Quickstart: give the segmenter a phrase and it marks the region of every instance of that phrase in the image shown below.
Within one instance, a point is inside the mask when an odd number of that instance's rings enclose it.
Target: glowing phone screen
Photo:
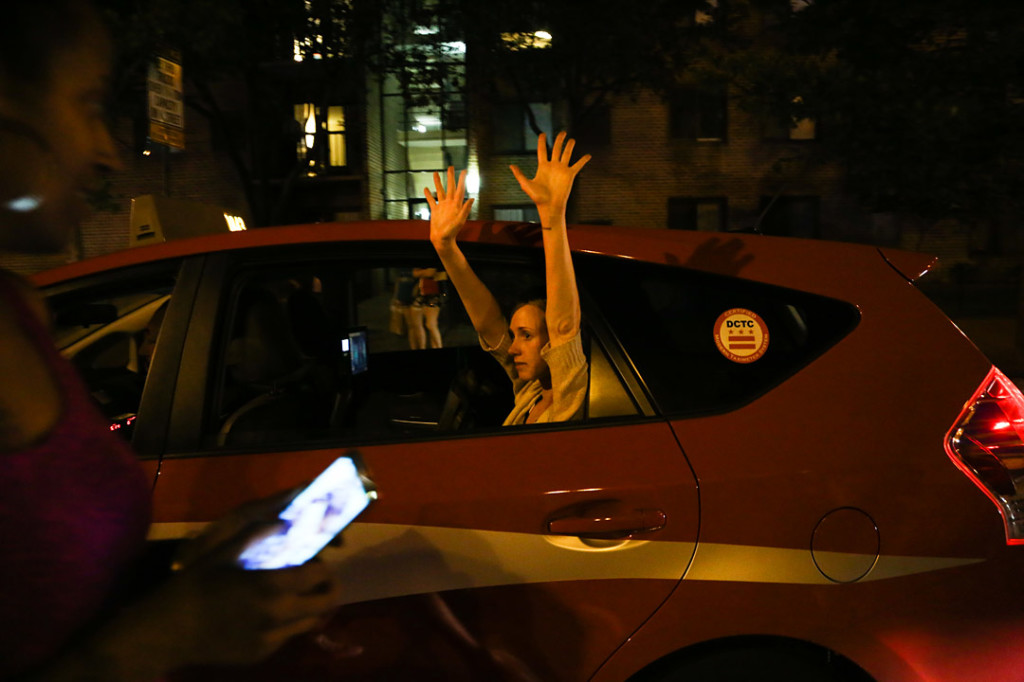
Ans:
[[[331,464],[277,516],[286,525],[280,532],[264,538],[249,546],[239,555],[238,562],[244,569],[276,569],[300,565],[312,558],[368,506],[376,494],[366,489],[354,461],[349,457],[341,457]]]

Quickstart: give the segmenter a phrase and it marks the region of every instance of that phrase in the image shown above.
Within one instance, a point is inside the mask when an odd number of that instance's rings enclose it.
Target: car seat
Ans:
[[[293,330],[297,322],[307,334],[315,327],[317,313],[307,306],[292,310],[271,291],[260,287],[244,291],[239,302],[238,335],[229,342],[226,355],[227,377],[241,393],[249,396],[223,420],[217,438],[218,446],[255,442],[326,428],[336,399],[337,382],[324,372],[316,357],[304,352]],[[311,351],[314,346],[325,347],[325,343],[307,339]]]

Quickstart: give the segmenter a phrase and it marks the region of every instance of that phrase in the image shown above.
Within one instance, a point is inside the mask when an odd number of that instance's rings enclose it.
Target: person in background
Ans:
[[[464,226],[473,202],[465,199],[465,170],[455,182],[454,168],[448,167],[446,187],[438,174],[434,174],[436,198],[428,188],[424,190],[431,210],[430,231],[431,241],[479,336],[482,347],[501,363],[512,381],[515,401],[504,425],[564,421],[582,418],[588,375],[588,369],[580,337],[581,314],[575,276],[568,243],[565,213],[569,196],[575,177],[591,157],[587,154],[570,166],[575,141],[562,132],[555,139],[549,158],[545,134],[538,138],[538,166],[535,177],[528,180],[514,164],[511,169],[520,186],[535,203],[540,217],[545,261],[546,299],[529,300],[516,308],[507,323],[494,296],[474,272],[457,244],[456,237]]]
[[[401,313],[401,325],[396,325],[392,319],[392,331],[400,334],[403,327],[408,339],[410,349],[415,350],[431,348],[441,348],[443,344],[439,323],[442,301],[440,285],[447,276],[443,271],[436,268],[399,268],[391,303],[392,310]]]
[[[446,273],[436,268],[413,268],[413,276],[417,278],[417,286],[414,307],[418,307],[422,318],[418,322],[425,330],[422,335],[422,348],[443,348],[442,336],[439,325],[442,301],[441,283],[447,279]]]
[[[397,312],[400,316],[399,320],[392,319],[391,326],[391,331],[399,335],[404,333],[408,340],[409,347],[414,350],[426,348],[426,333],[424,329],[422,309],[416,304],[418,293],[418,280],[413,268],[400,268],[398,271],[391,303],[393,313]]]
[[[0,680],[149,681],[178,668],[198,664],[244,664],[263,658],[292,636],[310,630],[339,599],[338,580],[319,562],[281,571],[243,571],[234,564],[238,553],[260,533],[266,533],[288,494],[248,506],[211,525],[203,535],[187,544],[170,579],[128,603],[114,603],[113,596],[144,545],[150,516],[150,485],[127,446],[111,433],[70,364],[60,357],[49,337],[44,303],[28,283],[9,272],[0,273]],[[88,209],[82,196],[99,183],[103,172],[120,168],[104,109],[110,74],[111,47],[99,14],[87,0],[6,3],[0,23],[0,250],[19,252],[60,252]]]

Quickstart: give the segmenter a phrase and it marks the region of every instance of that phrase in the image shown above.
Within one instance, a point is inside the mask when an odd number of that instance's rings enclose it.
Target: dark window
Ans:
[[[971,256],[997,255],[1002,251],[999,247],[999,232],[994,221],[981,219],[970,222],[967,226],[968,244],[968,251]]]
[[[468,126],[468,117],[465,100],[460,96],[452,95],[445,102],[442,111],[442,122],[443,128],[447,131],[460,131],[465,130]]]
[[[678,268],[590,256],[577,259],[577,277],[602,310],[662,412],[675,415],[692,415],[722,412],[740,407],[787,379],[846,335],[858,322],[857,310],[847,303],[784,288]],[[713,330],[720,315],[734,308],[745,308],[759,315],[769,330],[769,345],[761,359],[745,364],[730,361],[717,349]]]
[[[768,235],[804,238],[819,238],[819,198],[815,196],[786,196],[768,197],[761,197],[760,208],[761,215],[759,225],[761,233]]]
[[[576,138],[579,144],[580,148],[587,149],[606,146],[612,143],[612,122],[611,107],[604,105],[600,105],[591,109],[575,130],[570,133]]]
[[[669,100],[670,134],[673,138],[701,141],[723,142],[727,140],[727,97],[725,89],[704,89],[690,88],[675,93]]]
[[[497,105],[493,111],[493,148],[496,153],[526,153],[536,150],[538,134],[531,124],[530,112],[540,131],[547,134],[549,141],[553,134],[552,108],[550,103],[532,103],[525,105],[518,103]]]
[[[706,231],[725,231],[727,222],[727,199],[720,197],[713,198],[671,197],[668,200],[668,227],[674,229]]]

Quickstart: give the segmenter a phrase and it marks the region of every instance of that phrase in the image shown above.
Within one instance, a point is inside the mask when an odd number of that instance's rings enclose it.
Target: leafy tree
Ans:
[[[980,221],[1020,207],[1024,188],[1024,22],[1017,4],[992,0],[902,0],[898,3],[875,0],[817,0],[796,7],[783,0],[755,0],[732,7],[759,16],[767,27],[710,68],[735,84],[746,107],[788,125],[794,118],[812,117],[820,130],[817,144],[805,152],[818,161],[838,161],[845,167],[848,185],[871,209],[901,211],[931,218],[950,216]]]

